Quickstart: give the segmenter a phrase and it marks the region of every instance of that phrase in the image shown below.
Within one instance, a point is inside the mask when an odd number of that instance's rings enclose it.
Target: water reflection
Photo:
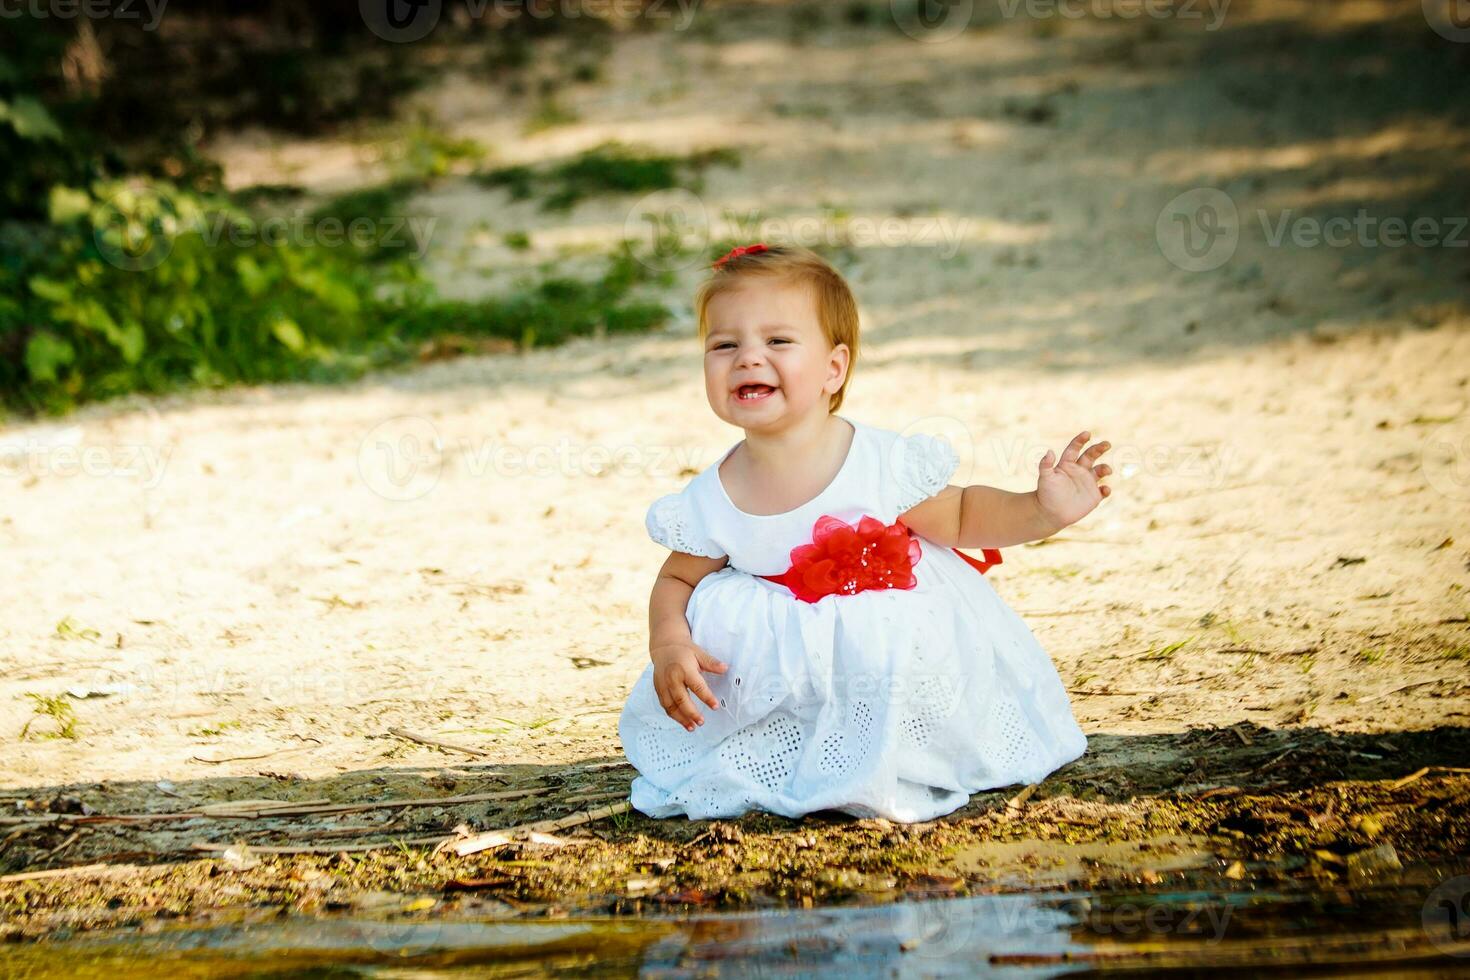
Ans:
[[[1397,882],[1366,889],[1195,891],[1126,895],[1059,891],[898,902],[876,905],[667,917],[465,921],[416,917],[393,919],[280,917],[235,920],[207,927],[180,927],[82,936],[70,941],[0,947],[0,978],[80,978],[189,980],[194,977],[489,977],[563,974],[663,978],[730,976],[952,977],[1047,977],[1102,968],[1193,970],[1233,968],[1249,976],[1261,969],[1351,968],[1401,976],[1407,965],[1465,966],[1470,963],[1470,939],[1426,904],[1424,883]]]

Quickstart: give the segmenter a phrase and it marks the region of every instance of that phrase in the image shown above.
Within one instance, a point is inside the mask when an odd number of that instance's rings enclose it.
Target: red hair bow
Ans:
[[[732,259],[746,255],[768,251],[768,246],[763,243],[755,243],[747,246],[739,246],[734,248],[723,257],[712,263],[712,268],[720,268]]]

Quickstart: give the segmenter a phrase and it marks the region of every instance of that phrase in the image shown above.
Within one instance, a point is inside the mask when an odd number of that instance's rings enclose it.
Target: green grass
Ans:
[[[68,616],[59,622],[55,628],[54,636],[64,640],[80,640],[88,642],[92,642],[100,638],[99,630],[80,626],[72,617]]]
[[[488,186],[507,188],[513,199],[522,200],[540,196],[543,209],[568,210],[583,200],[597,196],[645,193],[677,187],[697,188],[704,170],[716,165],[734,167],[739,165],[739,155],[730,149],[713,149],[683,156],[669,155],[632,147],[614,141],[599,145],[559,163],[541,168],[519,165],[500,168],[476,175],[478,180]]]
[[[548,94],[541,98],[523,127],[524,134],[529,136],[554,128],[579,121],[580,117],[574,109],[564,106],[555,94]]]
[[[1157,648],[1152,648],[1142,656],[1142,660],[1170,660],[1178,652],[1198,637],[1192,636],[1182,640],[1176,641]]]
[[[27,738],[33,724],[40,720],[50,719],[54,727],[53,731],[37,734],[40,738],[53,739],[60,738],[77,739],[77,721],[73,707],[64,696],[47,696],[26,692],[25,696],[36,702],[32,713],[36,716],[26,722],[19,735],[22,740]]]

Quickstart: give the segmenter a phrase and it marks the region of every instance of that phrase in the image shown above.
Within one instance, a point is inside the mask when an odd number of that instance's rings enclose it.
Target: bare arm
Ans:
[[[1002,548],[1051,536],[1063,527],[1047,517],[1040,508],[1035,491],[1019,493],[982,485],[950,486],[901,515],[902,520],[921,536],[947,547],[974,548]]]
[[[948,547],[975,548],[1000,548],[1045,538],[1081,519],[1108,495],[1111,488],[1098,481],[1112,471],[1107,464],[1093,465],[1111,445],[1102,441],[1083,451],[1090,433],[1083,432],[1073,439],[1053,465],[1053,455],[1049,450],[1038,463],[1038,487],[1031,492],[1012,492],[981,485],[961,487],[950,485],[899,516],[917,534]]]
[[[728,557],[708,558],[675,551],[671,553],[657,575],[650,598],[649,621],[651,654],[662,644],[673,642],[693,642],[686,616],[688,601],[694,589],[705,576],[721,569],[728,563]]]
[[[694,589],[704,577],[721,569],[728,563],[728,557],[713,559],[675,551],[671,553],[658,573],[650,596],[649,615],[650,655],[654,668],[654,684],[661,705],[669,716],[691,731],[704,721],[690,695],[691,690],[712,709],[718,709],[718,702],[701,675],[700,670],[723,672],[727,667],[693,642],[686,614],[689,599]]]

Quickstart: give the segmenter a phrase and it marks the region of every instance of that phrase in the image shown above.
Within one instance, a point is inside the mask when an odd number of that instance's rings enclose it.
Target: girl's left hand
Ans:
[[[1104,440],[1082,451],[1091,433],[1084,431],[1074,438],[1063,451],[1060,459],[1052,466],[1053,454],[1049,449],[1040,462],[1037,489],[1038,503],[1045,515],[1060,527],[1069,526],[1088,514],[1110,493],[1110,487],[1100,483],[1099,479],[1111,473],[1111,469],[1107,464],[1094,465],[1096,461],[1111,445]]]

